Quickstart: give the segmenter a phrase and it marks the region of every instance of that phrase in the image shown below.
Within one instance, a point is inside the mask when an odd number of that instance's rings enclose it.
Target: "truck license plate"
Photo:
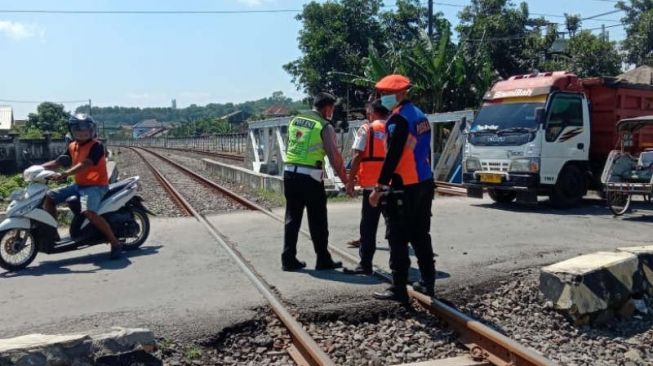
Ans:
[[[501,174],[489,173],[480,173],[480,181],[484,183],[501,183],[502,181],[502,176]]]

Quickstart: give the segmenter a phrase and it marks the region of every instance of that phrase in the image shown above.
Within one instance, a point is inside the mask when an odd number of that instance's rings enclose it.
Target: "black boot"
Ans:
[[[327,261],[320,261],[318,260],[315,267],[316,270],[330,270],[340,268],[342,267],[342,262],[338,261],[334,261],[330,259]]]
[[[374,272],[372,268],[370,267],[364,266],[359,264],[358,266],[353,269],[346,268],[342,271],[346,274],[350,274],[357,275],[361,274],[362,275],[372,275]]]
[[[282,264],[282,270],[285,271],[297,271],[302,269],[306,267],[306,263],[305,262],[295,259]]]
[[[384,291],[380,292],[375,292],[373,295],[374,298],[382,300],[392,300],[397,301],[403,304],[409,304],[409,299],[406,284],[407,283],[408,273],[400,273],[394,270],[392,274],[393,280],[393,285]]]
[[[406,286],[394,286],[394,285],[383,291],[379,292],[374,292],[373,297],[380,300],[390,300],[399,302],[403,304],[409,304],[409,299],[407,291]]]
[[[434,297],[434,282],[428,281],[421,281],[417,282],[414,282],[412,286],[414,290],[418,292],[426,295],[430,297]]]

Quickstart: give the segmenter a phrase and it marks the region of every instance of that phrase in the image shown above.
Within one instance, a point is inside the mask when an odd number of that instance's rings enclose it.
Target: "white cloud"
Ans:
[[[14,40],[21,40],[30,38],[38,36],[38,37],[43,38],[45,34],[45,30],[41,27],[33,24],[28,24],[17,22],[4,20],[0,20],[0,33]]]

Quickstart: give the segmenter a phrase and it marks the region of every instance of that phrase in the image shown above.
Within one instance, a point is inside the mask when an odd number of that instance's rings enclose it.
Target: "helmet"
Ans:
[[[78,114],[72,115],[69,119],[68,127],[70,132],[73,137],[77,138],[75,132],[78,131],[90,131],[90,137],[88,138],[93,138],[96,134],[96,124],[92,117],[85,114]]]

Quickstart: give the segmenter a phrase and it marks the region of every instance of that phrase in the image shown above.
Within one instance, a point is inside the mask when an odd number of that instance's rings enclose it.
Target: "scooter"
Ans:
[[[108,242],[105,238],[88,220],[81,212],[81,205],[77,196],[66,201],[74,216],[70,226],[70,236],[59,239],[57,219],[41,208],[48,191],[47,182],[58,174],[37,165],[24,170],[23,179],[29,183],[28,188],[15,191],[9,196],[11,201],[6,213],[6,218],[0,225],[0,266],[8,271],[16,271],[26,268],[35,258],[38,253],[53,254],[76,250]],[[108,192],[104,195],[98,213],[108,222],[116,237],[123,242],[123,250],[133,250],[139,248],[148,238],[150,227],[148,214],[152,214],[143,204],[141,196],[136,195],[139,179],[138,175],[109,185]],[[63,166],[69,165],[69,157],[63,156],[56,160]]]

